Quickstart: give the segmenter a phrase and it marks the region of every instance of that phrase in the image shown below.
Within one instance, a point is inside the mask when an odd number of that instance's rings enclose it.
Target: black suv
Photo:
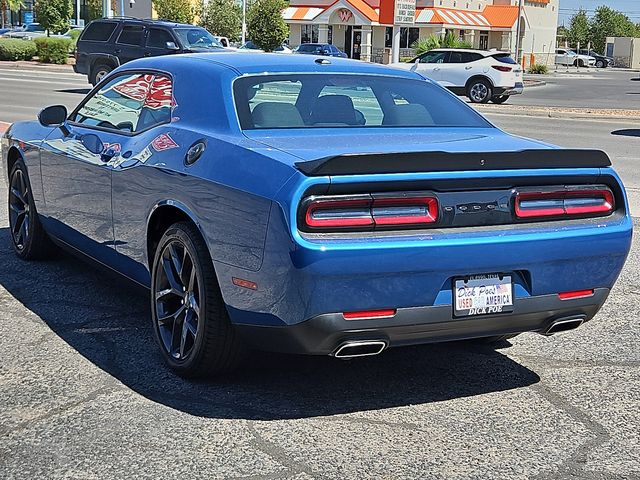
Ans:
[[[95,86],[106,75],[120,65],[137,58],[170,54],[218,50],[224,50],[223,46],[205,29],[192,25],[153,20],[144,20],[129,18],[105,18],[93,21],[86,27],[77,42],[75,72],[87,75],[90,83]]]

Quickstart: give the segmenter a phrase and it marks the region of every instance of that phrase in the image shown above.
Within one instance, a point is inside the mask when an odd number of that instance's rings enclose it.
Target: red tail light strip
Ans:
[[[410,226],[431,224],[437,221],[439,208],[437,198],[430,196],[393,196],[393,194],[384,194],[384,196],[356,195],[347,198],[343,196],[311,198],[307,204],[304,213],[304,220],[307,226],[319,230],[335,229],[398,226]]]
[[[613,193],[607,187],[594,189],[571,189],[552,191],[516,191],[515,211],[518,218],[552,217],[591,214],[609,214],[615,210],[615,201]]]
[[[565,300],[583,298],[589,297],[594,295],[594,289],[588,290],[582,290],[569,292],[559,293],[558,295],[561,300]]]
[[[364,319],[379,318],[389,318],[395,316],[396,312],[396,309],[383,309],[381,310],[360,311],[352,312],[347,312],[343,313],[343,317],[348,320]]]
[[[512,71],[512,67],[502,66],[493,65],[492,68],[502,72],[510,72]]]

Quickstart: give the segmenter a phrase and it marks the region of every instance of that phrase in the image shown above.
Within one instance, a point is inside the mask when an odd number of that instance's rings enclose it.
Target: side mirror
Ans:
[[[323,49],[322,51],[322,55],[330,55],[330,51],[326,49]]]
[[[101,154],[104,150],[104,144],[97,135],[93,134],[85,134],[81,136],[80,140],[83,146],[89,151],[94,154]]]
[[[420,63],[420,58],[416,58],[414,61],[415,65],[416,64]]]
[[[166,46],[166,49],[169,50],[175,51],[179,50],[179,47],[174,43],[176,42],[168,41],[165,46]]]
[[[55,105],[47,107],[40,111],[38,115],[38,119],[41,125],[46,126],[55,127],[59,127],[63,125],[66,121],[68,113],[66,107],[62,105]]]

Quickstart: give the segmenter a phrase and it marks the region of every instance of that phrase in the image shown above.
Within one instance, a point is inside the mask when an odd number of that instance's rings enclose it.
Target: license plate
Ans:
[[[512,275],[494,274],[487,275],[477,275],[455,279],[453,292],[454,302],[454,316],[459,317],[468,316],[496,314],[512,312],[514,308],[513,301]]]

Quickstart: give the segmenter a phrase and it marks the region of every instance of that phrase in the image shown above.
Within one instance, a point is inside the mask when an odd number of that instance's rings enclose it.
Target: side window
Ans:
[[[471,52],[463,52],[462,57],[463,63],[471,63],[482,59],[484,57],[480,54]]]
[[[125,25],[122,30],[117,40],[117,43],[127,45],[140,46],[142,42],[144,28],[140,25]]]
[[[171,122],[172,109],[175,105],[173,94],[173,88],[172,79],[165,75],[156,75],[151,84],[146,98],[143,105],[136,131],[140,131],[162,124]]]
[[[447,57],[447,52],[429,52],[420,58],[420,63],[444,63]]]
[[[447,63],[465,63],[463,52],[454,51],[452,52],[451,52]]]
[[[115,22],[92,22],[87,28],[84,32],[82,36],[82,40],[95,41],[107,41],[111,36],[115,29],[117,25]]]
[[[146,45],[147,47],[152,48],[166,49],[167,42],[175,42],[175,41],[171,34],[167,30],[155,28],[151,28],[148,35]]]
[[[83,125],[100,127],[127,133],[132,133],[139,130],[138,125],[140,116],[145,105],[149,92],[150,85],[154,76],[150,74],[130,74],[116,77],[100,89],[79,108],[72,121]]]

